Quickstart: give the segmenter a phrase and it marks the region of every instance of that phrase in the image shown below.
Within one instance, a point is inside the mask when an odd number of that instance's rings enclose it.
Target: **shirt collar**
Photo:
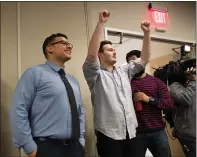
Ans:
[[[49,65],[49,67],[51,67],[54,71],[58,72],[61,68],[62,69],[64,70],[65,66],[61,67],[60,67],[53,62],[48,60],[47,60],[45,64]]]
[[[100,66],[101,71],[102,70],[108,71],[108,70],[102,63]],[[113,65],[113,72],[116,68],[115,65],[114,67]]]

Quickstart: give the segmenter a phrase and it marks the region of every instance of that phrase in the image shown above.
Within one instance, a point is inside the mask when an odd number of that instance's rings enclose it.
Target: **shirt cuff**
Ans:
[[[31,153],[32,152],[34,152],[32,151],[37,149],[37,147],[36,143],[32,140],[28,142],[23,146],[23,148],[24,150],[27,155]]]
[[[84,138],[80,138],[79,141],[85,148],[85,139]]]

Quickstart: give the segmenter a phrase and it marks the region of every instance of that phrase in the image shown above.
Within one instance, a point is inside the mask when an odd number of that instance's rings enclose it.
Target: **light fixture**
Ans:
[[[188,45],[182,45],[181,48],[181,53],[189,53],[191,51],[191,47]]]

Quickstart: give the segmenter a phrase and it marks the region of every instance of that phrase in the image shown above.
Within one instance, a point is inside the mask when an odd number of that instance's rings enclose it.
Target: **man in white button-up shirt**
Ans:
[[[99,20],[90,42],[87,57],[85,62],[83,66],[83,70],[85,78],[88,84],[89,88],[91,92],[92,103],[94,107],[94,124],[96,132],[97,140],[97,147],[98,153],[100,157],[118,157],[131,156],[132,152],[132,140],[130,140],[136,136],[136,127],[138,126],[132,100],[132,94],[130,85],[130,81],[133,76],[137,73],[143,69],[148,62],[150,57],[150,24],[148,21],[144,21],[141,23],[141,27],[144,33],[144,37],[142,51],[141,60],[140,62],[132,61],[128,64],[127,63],[119,67],[113,67],[116,62],[116,53],[110,41],[101,41],[102,34],[104,23],[108,20],[109,16],[109,12],[105,10],[99,13]]]

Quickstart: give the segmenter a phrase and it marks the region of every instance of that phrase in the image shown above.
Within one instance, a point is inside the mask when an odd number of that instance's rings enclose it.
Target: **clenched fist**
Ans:
[[[99,22],[103,23],[107,22],[108,18],[109,20],[110,12],[106,11],[108,10],[104,10],[100,12],[99,15]]]
[[[141,24],[141,28],[145,34],[145,32],[150,32],[150,22],[148,21],[142,21]]]

